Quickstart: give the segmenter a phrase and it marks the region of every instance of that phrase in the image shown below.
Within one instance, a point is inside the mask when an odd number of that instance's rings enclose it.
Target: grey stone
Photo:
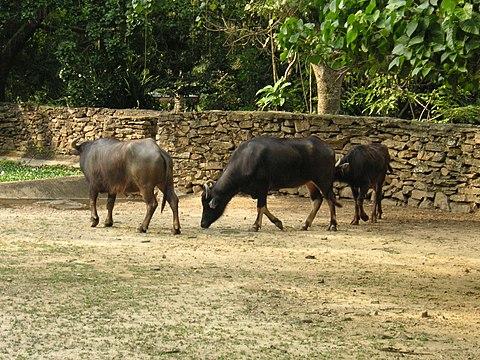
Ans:
[[[450,206],[448,197],[442,192],[437,192],[435,195],[434,202],[434,206],[439,209],[444,210],[450,211]]]
[[[429,200],[430,199],[425,199],[420,203],[419,208],[424,209],[432,209],[434,208],[434,204],[433,201]]]
[[[470,204],[466,203],[451,203],[451,211],[454,213],[462,213],[464,214],[469,213],[472,211],[472,207]]]

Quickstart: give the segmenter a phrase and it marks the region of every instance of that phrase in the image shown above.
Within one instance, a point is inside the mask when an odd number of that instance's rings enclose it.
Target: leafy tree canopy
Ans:
[[[265,84],[269,74],[269,58],[256,49],[248,47],[225,48],[226,34],[218,32],[211,32],[199,20],[206,7],[199,0],[174,0],[170,1],[150,0],[92,0],[72,1],[49,0],[12,2],[0,0],[0,52],[5,53],[14,36],[25,24],[35,23],[8,59],[0,55],[0,90],[4,89],[1,99],[44,102],[82,106],[137,107],[154,107],[158,105],[149,94],[155,92],[169,96],[195,94],[200,95],[199,108],[223,108],[227,109],[254,108],[256,90]],[[241,10],[235,1],[226,1],[229,16],[237,16]]]
[[[153,92],[169,95],[199,94],[196,109],[254,109],[259,96],[258,107],[266,109],[274,108],[297,111],[312,111],[314,98],[334,93],[328,88],[321,93],[317,76],[321,65],[328,67],[345,79],[341,94],[344,111],[353,114],[366,113],[418,118],[440,119],[446,108],[461,106],[467,109],[461,114],[472,114],[468,106],[478,102],[480,58],[480,0],[256,0],[103,0],[30,0],[14,1],[0,0],[0,101],[32,101],[77,106],[135,107],[148,108],[159,106],[149,94]],[[317,82],[317,92],[313,91],[313,68]],[[324,83],[337,86],[331,78]]]
[[[312,0],[300,2],[301,16],[288,18],[279,31],[278,37],[280,45],[283,50],[281,58],[285,60],[292,58],[296,52],[301,52],[307,56],[312,63],[324,63],[335,69],[346,69],[374,74],[380,71],[392,71],[404,76],[415,76],[446,82],[455,86],[460,83],[472,89],[478,88],[480,65],[480,25],[479,0],[464,1],[446,0],[441,1],[433,0]]]

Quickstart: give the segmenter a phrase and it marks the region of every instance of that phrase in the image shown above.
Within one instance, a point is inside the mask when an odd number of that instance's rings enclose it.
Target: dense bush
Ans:
[[[401,79],[395,75],[377,75],[372,77],[348,76],[344,82],[342,102],[342,107],[345,113],[351,115],[363,114],[377,116],[389,116],[411,120],[445,122],[479,123],[479,107],[474,105],[478,100],[475,95],[464,89],[453,89],[447,85],[436,86],[431,83],[416,82],[410,78]]]

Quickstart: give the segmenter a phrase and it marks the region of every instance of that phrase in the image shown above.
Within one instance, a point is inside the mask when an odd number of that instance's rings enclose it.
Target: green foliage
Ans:
[[[195,0],[158,1],[150,0],[107,1],[36,0],[14,1],[0,0],[0,52],[21,24],[35,19],[40,11],[48,15],[17,57],[7,79],[7,101],[29,101],[75,106],[89,106],[159,108],[149,95],[154,89],[169,95],[199,95],[199,101],[194,105],[197,110],[220,109],[230,110],[277,109],[307,112],[311,87],[309,63],[325,62],[334,69],[349,70],[356,79],[347,90],[344,106],[348,113],[384,114],[409,118],[445,119],[440,109],[472,105],[478,96],[480,75],[480,13],[478,0],[445,1],[381,0],[243,0],[239,1]],[[274,83],[282,75],[292,84],[283,88],[265,85]],[[456,99],[464,91],[468,99],[446,105],[449,96]],[[361,81],[361,75],[372,82]]]
[[[455,87],[460,82],[473,91],[478,91],[480,39],[480,18],[478,1],[441,1],[385,0],[381,1],[371,0],[312,0],[303,2],[304,10],[301,14],[302,18],[291,17],[285,21],[278,34],[279,43],[283,51],[281,59],[291,59],[294,53],[300,52],[314,63],[324,62],[334,69],[347,67],[357,72],[366,72],[372,75],[381,70],[396,71],[399,75],[425,78],[435,81],[442,81]]]
[[[197,109],[199,110],[216,109],[234,110],[240,108],[241,100],[235,79],[233,75],[220,70],[213,70],[209,75],[209,80],[208,85],[206,84],[198,87],[199,91],[201,93]]]
[[[150,75],[148,69],[134,71],[132,68],[127,68],[123,79],[124,81],[124,88],[126,92],[125,101],[122,107],[135,108],[153,108],[155,103],[151,94],[153,90],[155,90],[156,86],[159,82],[159,77]]]
[[[149,0],[108,1],[86,0],[82,2],[51,0],[12,2],[0,0],[2,11],[0,15],[0,51],[9,38],[3,26],[19,18],[30,19],[45,3],[50,10],[49,15],[22,52],[16,57],[14,66],[7,77],[7,101],[31,101],[72,106],[91,106],[121,108],[125,107],[158,108],[158,104],[152,101],[150,94],[153,90],[161,90],[164,94],[198,95],[200,100],[196,105],[198,109],[255,109],[255,92],[267,83],[271,74],[270,57],[263,49],[246,44],[225,47],[229,34],[209,31],[211,9],[218,10],[219,14],[242,20],[247,19],[245,5],[251,1],[201,2],[194,0],[159,1]],[[249,13],[256,13],[255,17],[265,23],[266,19],[258,6],[253,6]]]
[[[282,76],[274,85],[268,85],[264,87],[257,92],[257,95],[262,95],[257,102],[257,104],[261,110],[279,110],[284,105],[286,100],[287,94],[286,88],[292,84],[286,81]]]
[[[126,12],[127,18],[126,18],[129,29],[129,33],[133,34],[135,28],[143,26],[149,26],[147,19],[150,14],[151,16],[152,10],[153,0],[134,0],[127,2],[127,10]]]
[[[81,171],[79,169],[62,165],[44,166],[30,166],[12,161],[0,161],[0,182],[34,180],[43,179],[77,175],[81,175]]]
[[[124,87],[120,87],[127,71],[126,67],[131,56],[125,39],[126,35],[126,20],[123,12],[116,0],[108,0],[98,7],[98,2],[94,0],[83,1],[82,7],[75,7],[59,14],[59,21],[63,21],[62,33],[57,44],[55,54],[60,64],[59,76],[65,84],[65,94],[63,100],[67,105],[76,106],[105,106],[120,107],[125,102],[126,92]]]
[[[373,77],[356,77],[351,75],[346,78],[344,85],[344,95],[342,101],[342,106],[346,113],[354,115],[361,114],[380,116],[387,116],[424,121],[478,123],[478,106],[467,105],[477,102],[476,96],[464,89],[458,89],[454,92],[451,88],[445,85],[438,87],[433,87],[428,84],[415,82],[411,77],[402,79],[396,75],[377,75]]]
[[[480,105],[470,105],[468,106],[452,108],[448,108],[443,110],[443,118],[444,118],[443,122],[461,123],[477,125],[480,125]]]
[[[414,118],[415,114],[409,112],[415,101],[415,94],[408,89],[407,82],[401,83],[397,75],[379,75],[362,81],[352,76],[348,77],[345,81],[345,93],[342,102],[342,107],[347,113],[354,114],[362,114],[380,116],[403,117]]]

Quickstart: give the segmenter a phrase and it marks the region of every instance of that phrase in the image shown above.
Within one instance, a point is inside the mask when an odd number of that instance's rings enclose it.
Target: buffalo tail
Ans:
[[[161,211],[162,213],[164,209],[166,204],[168,193],[169,195],[170,191],[174,191],[173,186],[173,167],[170,161],[165,161],[165,169],[166,173],[165,180],[166,182],[165,187],[165,191],[163,195],[161,206]],[[169,188],[172,187],[172,189]]]

